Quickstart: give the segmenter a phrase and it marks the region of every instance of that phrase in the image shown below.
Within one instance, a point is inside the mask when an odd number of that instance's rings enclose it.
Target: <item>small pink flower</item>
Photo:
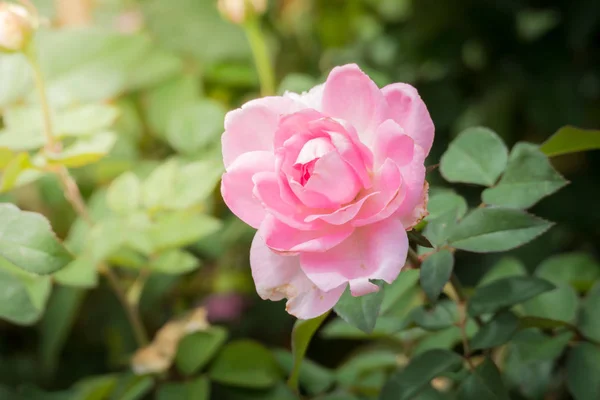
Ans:
[[[406,232],[426,215],[427,189],[424,161],[431,147],[434,135],[434,126],[427,109],[414,87],[402,83],[392,84],[380,89],[354,64],[334,68],[325,83],[304,94],[287,93],[280,97],[268,97],[251,101],[226,115],[222,146],[226,171],[222,180],[222,195],[229,208],[242,220],[258,230],[253,241],[250,256],[252,272],[258,293],[263,299],[278,300],[288,298],[287,311],[301,319],[313,318],[332,308],[348,285],[353,296],[360,296],[379,290],[370,280],[380,279],[390,283],[395,280],[406,260],[408,241]]]

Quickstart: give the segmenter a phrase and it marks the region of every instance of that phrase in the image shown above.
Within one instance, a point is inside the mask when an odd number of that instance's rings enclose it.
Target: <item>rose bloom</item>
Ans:
[[[427,109],[414,87],[403,83],[392,84],[381,89],[354,64],[333,68],[325,83],[301,95],[293,93],[254,100],[227,114],[221,143],[226,172],[223,176],[221,191],[226,204],[240,219],[257,229],[250,252],[252,273],[258,293],[263,299],[278,300],[287,298],[287,312],[301,319],[314,318],[332,309],[348,285],[353,296],[361,296],[379,290],[372,280],[394,281],[405,263],[409,244],[406,233],[426,215],[427,191],[424,160],[430,150],[434,135],[434,126]]]

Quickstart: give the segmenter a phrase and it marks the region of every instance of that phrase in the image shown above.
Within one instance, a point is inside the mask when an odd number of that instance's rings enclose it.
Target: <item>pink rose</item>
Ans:
[[[402,83],[392,84],[380,89],[354,64],[334,68],[325,83],[304,94],[287,93],[280,97],[268,97],[251,101],[226,116],[222,145],[225,168],[221,190],[226,204],[242,220],[258,230],[253,241],[250,256],[252,272],[258,293],[263,299],[278,300],[288,298],[287,311],[301,319],[314,318],[332,308],[349,284],[352,295],[361,296],[378,290],[378,286],[369,281],[376,279],[393,282],[406,261],[408,241],[406,232],[426,215],[427,189],[424,161],[431,147],[434,135],[434,126],[427,109],[414,87]]]

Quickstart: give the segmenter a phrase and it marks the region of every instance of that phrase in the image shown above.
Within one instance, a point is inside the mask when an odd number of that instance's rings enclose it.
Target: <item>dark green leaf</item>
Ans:
[[[535,328],[546,329],[552,329],[562,327],[571,327],[573,326],[565,322],[551,319],[535,317],[531,316],[525,316],[520,318],[519,323],[519,329]]]
[[[467,210],[467,204],[464,198],[450,191],[445,191],[431,197],[428,203],[428,208],[429,214],[425,220],[428,222],[423,234],[436,246],[441,246],[446,243],[449,235],[459,219],[463,217]]]
[[[302,363],[311,340],[315,333],[328,316],[330,312],[326,312],[322,316],[307,320],[297,320],[294,325],[291,341],[293,360],[293,366],[289,378],[289,385],[293,388],[297,388],[300,376]]]
[[[380,308],[384,297],[384,289],[382,289],[382,283],[378,283],[381,289],[377,292],[358,297],[352,296],[349,288],[347,288],[334,308],[335,313],[350,324],[367,333],[371,333],[375,326],[379,313]]]
[[[586,130],[570,126],[566,126],[561,128],[545,142],[541,145],[540,150],[549,157],[576,152],[596,149],[600,149],[600,130]]]
[[[450,145],[442,157],[440,165],[440,172],[445,179],[450,182],[458,182],[478,184],[488,186],[494,185],[506,166],[508,155],[508,150],[500,137],[488,128],[476,127],[463,131]]]
[[[560,254],[547,259],[536,269],[535,274],[540,277],[556,284],[564,283],[568,283],[579,291],[587,291],[600,277],[600,265],[587,253],[574,252],[570,253]]]
[[[500,208],[478,208],[469,213],[456,227],[450,235],[449,241],[452,246],[460,249],[475,252],[496,252],[509,250],[522,245],[532,240],[547,231],[554,224],[519,210]]]
[[[415,324],[420,327],[427,330],[440,330],[453,325],[458,321],[458,313],[456,305],[453,301],[447,300],[438,302],[435,306],[430,307],[428,306],[420,306],[415,308],[412,313],[412,319]]]
[[[600,342],[600,318],[597,316],[600,309],[600,282],[597,282],[588,293],[583,305],[579,318],[578,326],[584,336],[597,342]]]
[[[440,250],[425,259],[421,266],[420,273],[420,280],[421,286],[431,302],[436,302],[444,287],[450,278],[453,268],[454,262],[454,258],[451,252],[447,250]]]
[[[522,362],[529,362],[552,361],[560,356],[573,336],[573,332],[569,331],[563,331],[553,336],[547,335],[535,329],[529,329],[518,332],[513,338],[511,343],[519,353],[519,357]]]
[[[391,284],[386,286],[384,290],[384,299],[381,305],[380,314],[384,315],[388,313],[394,313],[394,315],[403,314],[406,308],[411,305],[410,303],[414,296],[411,295],[417,287],[416,283],[417,283],[420,274],[418,270],[414,269],[403,269],[395,281]]]
[[[577,316],[577,312],[579,307],[579,297],[573,288],[568,283],[564,283],[557,284],[555,289],[531,299],[523,304],[523,308],[525,315],[562,321],[569,323],[574,323]]]
[[[504,257],[494,265],[483,277],[477,285],[479,286],[485,285],[497,280],[513,276],[521,276],[528,275],[524,265],[519,259],[511,257]]]
[[[280,382],[272,388],[268,389],[249,389],[233,387],[227,387],[219,393],[225,393],[222,398],[229,400],[298,400],[298,396],[293,393],[286,385]]]
[[[381,393],[380,400],[407,400],[412,398],[427,386],[432,379],[444,373],[453,371],[459,368],[462,364],[462,358],[455,353],[443,350],[431,350],[414,357],[411,361],[403,370],[398,371],[393,374],[385,385]]]
[[[0,207],[0,219],[3,223],[0,227],[0,255],[16,266],[30,272],[40,274],[46,274],[54,272],[66,266],[73,258],[57,239],[49,223],[42,215],[20,210],[12,204],[2,203]]]
[[[485,203],[493,205],[525,209],[530,207],[543,198],[557,191],[566,185],[567,181],[553,168],[548,159],[536,146],[528,143],[517,143],[511,152],[505,172],[497,185],[482,192],[482,199]]]
[[[506,389],[499,371],[494,362],[486,358],[484,362],[477,367],[462,383],[459,389],[457,398],[463,400],[509,400],[508,390]]]
[[[424,236],[418,231],[414,229],[408,232],[407,232],[409,240],[420,246],[428,248],[433,248],[433,246],[428,239]]]
[[[570,392],[573,396],[575,400],[596,400],[600,398],[600,348],[589,343],[580,343],[569,352],[567,363],[567,385]]]
[[[193,333],[184,337],[179,343],[175,360],[176,365],[181,372],[186,375],[191,375],[206,365],[217,353],[226,340],[228,335],[225,329],[218,327],[213,327],[205,331],[201,331]]]
[[[61,352],[77,316],[80,306],[84,298],[85,291],[79,289],[59,286],[56,286],[49,300],[46,312],[40,324],[40,349],[41,365],[48,377],[54,372],[59,360]]]
[[[469,301],[468,309],[469,315],[476,316],[491,312],[523,302],[540,294],[555,289],[554,285],[544,280],[533,277],[510,277],[498,280],[484,286],[477,288],[474,294]]]
[[[332,371],[308,359],[304,359],[299,369],[299,382],[301,387],[310,395],[316,395],[324,392],[332,385],[335,379]],[[274,353],[275,357],[281,368],[289,374],[291,374],[294,364],[294,359],[292,354],[285,350],[276,350]]]
[[[340,385],[347,388],[351,388],[358,382],[360,378],[373,371],[380,370],[385,371],[396,368],[398,364],[397,356],[393,350],[389,349],[374,350],[364,351],[353,357],[341,365],[337,370],[337,379]]]
[[[276,363],[271,353],[260,344],[250,340],[239,340],[230,343],[221,351],[213,363],[209,371],[209,375],[211,379],[221,384],[228,385],[252,388],[266,388],[275,385],[280,376]]]
[[[507,342],[517,330],[519,325],[519,321],[517,317],[509,311],[505,311],[498,314],[489,322],[484,325],[480,329],[471,340],[471,346],[472,350],[476,350],[489,348],[499,346]]]
[[[192,381],[172,383],[168,383],[161,385],[157,392],[156,397],[157,400],[209,400],[210,396],[210,383],[206,377],[202,376]]]

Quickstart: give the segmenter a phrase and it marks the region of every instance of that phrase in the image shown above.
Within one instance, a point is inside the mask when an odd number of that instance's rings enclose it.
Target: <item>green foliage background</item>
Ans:
[[[0,399],[204,399],[210,386],[213,399],[296,399],[283,383],[292,366],[290,335],[295,320],[284,312],[284,304],[261,301],[255,293],[248,266],[248,251],[253,231],[230,214],[217,192],[221,166],[219,140],[225,113],[260,94],[258,77],[243,29],[221,18],[213,0],[95,0],[91,27],[60,29],[53,1],[37,0],[35,4],[50,23],[35,37],[53,111],[55,131],[66,147],[55,163],[72,167],[95,224],[91,229],[72,211],[55,176],[36,168],[35,151],[43,145],[40,108],[35,97],[30,70],[22,55],[0,55],[0,134],[1,200],[44,215],[76,260],[50,276],[24,275],[0,260]],[[427,164],[435,166],[460,132],[477,125],[492,128],[509,148],[519,142],[542,143],[564,125],[598,129],[600,125],[600,3],[596,0],[411,0],[272,0],[262,22],[274,63],[279,92],[306,90],[323,80],[333,66],[355,61],[381,86],[400,81],[417,86],[436,124],[436,140]],[[552,157],[552,166],[571,183],[558,193],[539,202],[529,211],[557,224],[541,237],[517,249],[499,253],[456,252],[453,269],[468,291],[507,276],[531,275],[554,283],[558,289],[501,306],[524,303],[496,315],[483,334],[471,317],[461,326],[480,360],[490,355],[503,373],[503,389],[482,387],[477,377],[458,370],[462,345],[457,306],[444,295],[432,311],[418,285],[419,273],[410,270],[386,292],[373,333],[367,334],[332,316],[312,340],[299,380],[305,398],[334,400],[415,398],[422,399],[600,399],[600,331],[598,327],[600,215],[597,210],[600,188],[598,151]],[[111,265],[137,304],[150,338],[166,323],[201,305],[216,327],[186,336],[171,366],[154,377],[135,377],[128,361],[138,347],[124,311],[97,268],[102,263]],[[467,180],[452,186],[466,201],[444,189],[457,180],[443,165],[428,174],[433,193],[430,213],[453,211],[452,222],[480,203],[481,188]],[[435,302],[451,256],[438,255],[423,266],[442,276],[421,284]],[[335,310],[359,326],[370,325],[371,315],[353,315],[357,305],[340,303]],[[477,369],[486,382],[498,382],[497,371],[488,358]],[[445,243],[444,231],[424,231],[433,244]],[[488,192],[486,202],[491,204],[503,194]],[[473,251],[472,245],[456,240],[456,247]],[[535,317],[558,322],[543,327]],[[564,184],[548,171],[557,189]],[[437,373],[422,365],[439,365]],[[574,333],[562,326],[578,325]],[[410,357],[412,368],[401,369]],[[468,310],[472,317],[484,312]]]

